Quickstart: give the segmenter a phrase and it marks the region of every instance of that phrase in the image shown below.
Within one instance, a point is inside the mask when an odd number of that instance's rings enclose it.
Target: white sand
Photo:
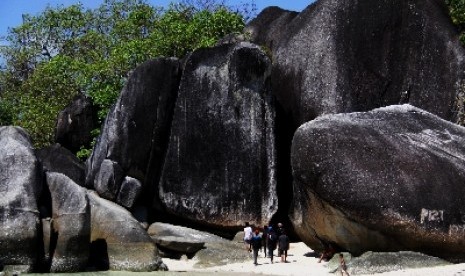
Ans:
[[[325,262],[319,263],[312,249],[301,243],[292,243],[288,254],[287,263],[281,263],[280,258],[274,256],[274,263],[271,264],[270,259],[263,256],[263,252],[259,253],[258,265],[254,266],[252,255],[249,262],[233,263],[227,265],[205,268],[193,268],[196,262],[195,258],[191,260],[176,260],[164,258],[163,261],[168,266],[170,271],[178,271],[219,272],[238,272],[262,275],[293,275],[297,276],[310,275],[314,276],[325,275],[340,275],[339,273],[333,274],[329,274]],[[391,276],[398,275],[403,276],[426,275],[435,276],[444,275],[465,276],[465,263],[461,264],[430,268],[413,269],[376,274],[381,276]]]

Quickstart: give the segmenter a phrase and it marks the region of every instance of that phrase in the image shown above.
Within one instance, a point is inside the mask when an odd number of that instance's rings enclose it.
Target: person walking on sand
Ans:
[[[342,253],[340,253],[339,256],[339,269],[341,273],[341,276],[344,276],[344,274],[348,276],[349,276],[349,273],[347,271],[347,267],[345,262],[344,257]]]
[[[251,241],[252,250],[253,248],[253,253],[254,265],[258,265],[257,261],[258,255],[258,253],[262,246],[262,236],[258,228],[257,230],[256,228]]]
[[[281,256],[281,262],[287,263],[287,253],[289,249],[289,246],[290,242],[289,238],[286,234],[286,232],[284,229],[281,234],[278,238],[278,255]]]
[[[267,248],[268,238],[269,228],[271,228],[267,225],[265,225],[263,229],[262,242],[262,243],[264,254],[265,259],[267,257],[267,253],[268,247]]]
[[[249,222],[245,222],[244,234],[244,238],[243,238],[245,245],[246,250],[250,252],[252,251],[251,248],[251,242],[253,235],[253,231],[250,225],[249,226]]]
[[[276,249],[278,237],[274,229],[272,227],[270,230],[269,228],[268,239],[268,245],[267,243],[268,249],[268,255],[271,261],[272,264],[273,262],[273,258],[274,252],[272,252]]]

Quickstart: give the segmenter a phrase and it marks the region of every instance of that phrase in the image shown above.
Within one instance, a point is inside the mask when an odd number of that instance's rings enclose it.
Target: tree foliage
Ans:
[[[465,43],[465,38],[464,34],[465,28],[465,0],[446,0],[445,2],[449,9],[449,13],[451,18],[453,22],[458,28],[461,33],[461,38],[462,43]]]
[[[465,0],[444,0],[449,9],[449,13],[453,23],[456,25],[460,33],[460,41],[465,45]],[[459,91],[457,91],[457,97],[455,103],[455,109],[457,113],[456,123],[460,125],[465,126],[465,84],[461,83]]]
[[[45,11],[36,16],[24,15],[22,25],[9,29],[8,44],[0,48],[0,52],[6,64],[0,74],[0,123],[18,125],[27,129],[33,139],[35,146],[40,147],[50,144],[53,140],[54,129],[57,115],[77,94],[82,93],[89,97],[99,109],[99,118],[103,119],[119,94],[131,70],[141,63],[149,59],[161,56],[172,56],[181,57],[196,48],[211,46],[220,38],[227,34],[242,31],[245,19],[250,11],[244,10],[239,11],[227,6],[222,2],[211,0],[184,1],[179,4],[171,4],[168,8],[152,7],[143,0],[105,0],[101,6],[95,9],[86,9],[80,4],[70,6],[47,7]]]

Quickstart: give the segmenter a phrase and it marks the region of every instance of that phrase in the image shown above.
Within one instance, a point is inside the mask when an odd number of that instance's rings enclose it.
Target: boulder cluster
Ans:
[[[294,236],[318,251],[330,245],[357,256],[369,251],[416,251],[454,261],[465,261],[465,207],[460,196],[465,192],[465,128],[456,124],[465,76],[465,51],[441,1],[432,0],[356,1],[318,0],[299,13],[270,6],[247,25],[245,36],[223,41],[214,47],[195,50],[183,59],[160,58],[143,63],[134,70],[104,123],[91,155],[84,164],[72,154],[89,141],[88,133],[95,123],[92,106],[85,97],[79,97],[61,113],[57,122],[56,145],[34,150],[27,133],[19,127],[0,126],[0,270],[68,272],[98,269],[142,271],[167,270],[159,256],[192,256],[207,244],[234,246],[222,237],[166,227],[163,222],[177,223],[232,238],[245,222],[258,226],[273,221],[287,222]],[[219,252],[212,249],[201,253],[212,256]]]

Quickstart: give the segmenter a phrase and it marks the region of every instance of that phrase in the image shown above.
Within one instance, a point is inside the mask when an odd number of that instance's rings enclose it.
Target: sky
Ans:
[[[84,7],[91,8],[97,8],[104,0],[0,0],[0,45],[3,40],[2,38],[6,36],[8,28],[20,25],[22,21],[22,14],[26,14],[37,15],[47,7],[47,5],[54,7],[58,5],[68,6],[77,3],[82,3]],[[313,0],[254,0],[258,13],[265,8],[269,6],[277,6],[288,10],[301,11],[313,2]],[[166,7],[171,2],[178,2],[174,0],[147,0],[151,5]],[[226,0],[226,3],[231,6],[236,6],[242,3],[249,3],[253,1],[241,0]]]

